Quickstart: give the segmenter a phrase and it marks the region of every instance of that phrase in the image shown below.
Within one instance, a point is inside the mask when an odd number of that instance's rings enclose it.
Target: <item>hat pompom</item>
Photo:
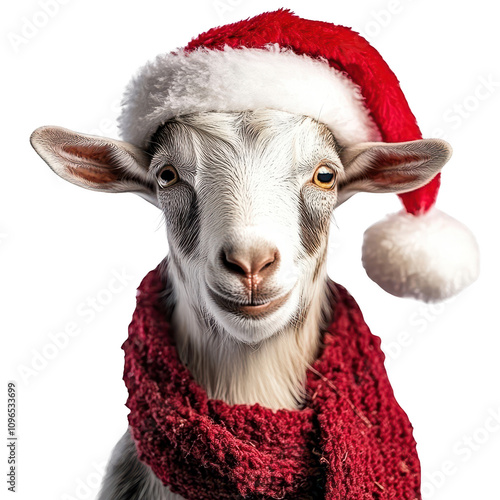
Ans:
[[[461,222],[432,207],[427,213],[415,215],[403,211],[392,214],[367,229],[364,235],[362,255],[363,265],[369,277],[386,291],[398,297],[410,297],[429,302],[441,301],[458,293],[477,279],[479,272],[479,252],[477,243],[471,231]]]

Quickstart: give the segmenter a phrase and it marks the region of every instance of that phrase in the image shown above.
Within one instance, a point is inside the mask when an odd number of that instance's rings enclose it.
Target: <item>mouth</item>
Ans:
[[[221,295],[208,287],[209,295],[217,305],[219,307],[225,311],[248,319],[259,319],[271,314],[280,308],[287,300],[291,294],[292,290],[281,296],[273,299],[256,303],[249,303],[237,302]]]

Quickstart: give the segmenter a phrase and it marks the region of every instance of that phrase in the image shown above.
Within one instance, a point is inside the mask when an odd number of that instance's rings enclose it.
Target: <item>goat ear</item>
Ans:
[[[154,182],[148,177],[149,157],[144,151],[128,143],[111,139],[77,133],[63,128],[46,126],[36,129],[31,136],[30,141],[35,150],[51,168],[58,175],[69,182],[88,189],[109,192],[135,192],[154,204],[157,205],[156,192]]]
[[[414,190],[428,183],[441,169],[451,156],[452,152],[451,146],[445,141],[437,139],[424,139],[414,141],[398,143],[363,143],[343,149],[339,154],[344,167],[344,172],[339,181],[339,204],[357,192],[367,192],[384,193],[389,192],[402,193]]]

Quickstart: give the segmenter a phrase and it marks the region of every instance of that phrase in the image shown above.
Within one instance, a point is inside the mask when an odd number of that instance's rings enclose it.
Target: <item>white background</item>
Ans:
[[[210,28],[284,6],[304,17],[348,25],[363,33],[393,68],[426,137],[445,136],[454,148],[454,156],[445,168],[438,207],[467,224],[477,236],[482,255],[482,277],[453,301],[436,307],[389,296],[367,278],[359,261],[363,229],[401,206],[395,195],[358,195],[339,209],[329,265],[330,276],[347,287],[357,299],[373,332],[382,337],[388,371],[397,397],[413,423],[423,470],[424,499],[499,499],[498,474],[500,466],[500,334],[498,326],[498,223],[500,78],[497,15],[492,1],[476,0],[465,9],[460,2],[427,0],[330,1],[220,0],[172,2],[145,0],[140,2],[84,0],[50,0],[50,15],[44,14],[43,0],[27,0],[5,3],[1,20],[3,73],[1,98],[2,156],[0,188],[0,289],[2,350],[2,406],[6,398],[6,380],[18,381],[18,499],[94,499],[104,463],[126,426],[126,393],[122,380],[122,346],[134,307],[135,289],[144,275],[168,252],[160,212],[135,195],[108,195],[80,189],[56,177],[29,146],[29,134],[40,125],[59,125],[85,132],[117,137],[115,122],[122,89],[136,69],[155,55],[184,45],[194,36]],[[125,284],[119,292],[106,291],[114,273],[121,273]],[[93,297],[107,303],[91,317],[87,301]],[[0,454],[2,477],[7,468],[6,447]],[[53,339],[66,337],[65,345],[58,350]],[[78,335],[70,337],[60,332],[77,327]],[[21,371],[34,363],[36,369],[28,376]],[[6,434],[5,405],[0,420]],[[7,485],[2,478],[2,498]]]

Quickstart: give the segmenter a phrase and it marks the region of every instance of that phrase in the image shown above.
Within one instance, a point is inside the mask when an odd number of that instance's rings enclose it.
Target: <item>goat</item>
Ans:
[[[56,127],[41,127],[32,134],[33,147],[59,176],[81,187],[108,192],[135,192],[158,207],[164,215],[170,252],[161,268],[168,271],[170,287],[165,292],[165,305],[171,317],[179,357],[209,396],[233,404],[259,404],[274,409],[299,409],[304,401],[306,372],[321,350],[321,333],[332,314],[327,305],[326,258],[330,223],[334,209],[357,192],[406,192],[424,185],[438,173],[451,154],[447,142],[432,139],[398,143],[367,143],[341,147],[328,127],[310,117],[269,109],[239,112],[200,112],[170,119],[155,132],[146,151],[123,141],[80,134]],[[128,430],[113,452],[99,500],[152,499],[181,499],[161,483],[148,466],[139,461],[134,444]]]

